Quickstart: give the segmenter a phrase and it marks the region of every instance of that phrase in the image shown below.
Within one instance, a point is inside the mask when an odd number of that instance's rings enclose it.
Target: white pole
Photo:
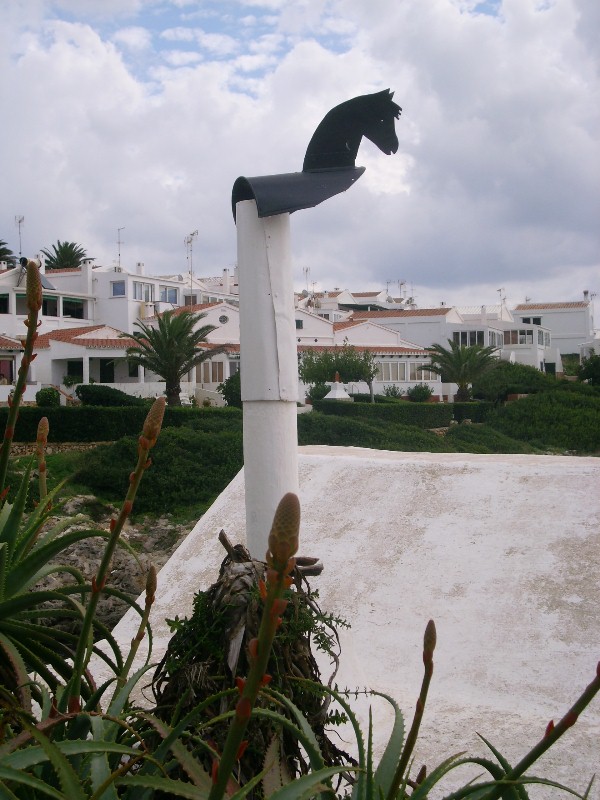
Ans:
[[[298,376],[292,268],[291,261],[289,213],[259,219],[254,199],[237,203],[236,214],[239,279],[241,387],[243,407],[247,547],[253,558],[264,560],[266,552],[268,536],[276,507],[285,493],[298,491],[297,442],[297,416]]]

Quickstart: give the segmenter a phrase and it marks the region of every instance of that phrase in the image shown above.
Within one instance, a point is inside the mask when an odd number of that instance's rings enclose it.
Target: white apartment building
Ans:
[[[524,325],[539,325],[550,331],[553,344],[558,348],[561,354],[579,354],[583,344],[594,339],[595,333],[594,329],[593,298],[588,291],[583,291],[583,300],[570,302],[534,303],[525,303],[517,305],[513,311],[513,317]]]

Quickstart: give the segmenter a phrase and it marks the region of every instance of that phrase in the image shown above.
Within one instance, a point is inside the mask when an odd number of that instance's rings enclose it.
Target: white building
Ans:
[[[550,331],[553,344],[558,348],[561,354],[579,354],[583,344],[594,339],[593,297],[585,290],[583,301],[543,303],[526,303],[517,305],[513,312],[513,317],[524,325],[538,325],[542,326]]]

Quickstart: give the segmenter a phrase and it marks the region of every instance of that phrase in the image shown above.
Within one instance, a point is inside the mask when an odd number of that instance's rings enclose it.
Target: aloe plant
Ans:
[[[440,789],[446,776],[465,765],[477,766],[490,777],[469,782],[445,796],[447,800],[527,800],[527,784],[547,784],[584,800],[590,795],[591,783],[583,795],[544,778],[529,775],[532,765],[572,726],[600,689],[600,663],[590,684],[557,724],[550,722],[542,739],[514,766],[484,738],[494,759],[452,755],[428,772],[423,767],[412,777],[413,753],[423,718],[432,675],[436,635],[434,622],[428,622],[423,641],[424,674],[414,716],[407,734],[402,713],[391,696],[380,694],[394,709],[394,726],[378,765],[373,752],[373,719],[371,714],[366,739],[347,696],[332,687],[302,679],[303,688],[337,701],[350,723],[356,738],[357,763],[326,767],[317,736],[297,706],[284,694],[273,689],[266,670],[273,643],[287,603],[284,593],[291,589],[301,509],[296,495],[286,495],[278,506],[268,541],[265,580],[258,581],[263,610],[258,635],[249,642],[248,674],[233,686],[203,700],[181,717],[177,709],[170,723],[132,705],[131,694],[151,668],[149,658],[136,673],[129,675],[140,641],[149,632],[148,619],[158,584],[155,569],[149,569],[143,609],[133,604],[140,616],[139,628],[125,657],[110,633],[95,620],[100,595],[117,591],[107,586],[110,562],[143,475],[150,464],[149,453],[159,433],[166,403],[162,397],[152,405],[139,440],[138,458],[121,511],[110,524],[104,555],[90,586],[76,570],[54,563],[64,548],[90,535],[86,532],[63,533],[64,523],[45,530],[56,492],[46,491],[44,448],[48,433],[46,420],[39,425],[36,450],[13,503],[3,502],[0,518],[0,798],[31,800],[48,797],[70,800],[152,800],[155,796],[218,800],[242,800],[255,791],[271,800],[301,800],[314,796],[331,796],[334,776],[345,782],[341,792],[355,800],[426,800],[434,789]],[[264,768],[256,775],[240,776],[239,765],[246,743],[248,724],[253,716],[269,721],[276,733],[265,751]],[[283,762],[276,732],[284,730],[296,739],[307,757],[307,773],[291,780]],[[23,364],[31,363],[41,293],[35,263],[28,266],[28,336]],[[20,372],[0,456],[0,484],[4,484],[11,443],[27,367]],[[24,512],[33,458],[37,459],[40,482],[40,504],[27,518]],[[87,669],[93,651],[112,666],[113,678],[97,688]],[[40,579],[55,571],[63,571],[70,582],[54,591],[35,590]],[[48,627],[46,620],[80,619],[79,634]],[[230,727],[221,753],[211,740],[211,728],[223,722]],[[111,655],[94,647],[94,633],[105,636]],[[213,765],[210,775],[199,760],[208,756]]]

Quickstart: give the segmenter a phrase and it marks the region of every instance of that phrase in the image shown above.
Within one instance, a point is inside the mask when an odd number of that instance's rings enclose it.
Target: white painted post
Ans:
[[[237,202],[236,211],[240,312],[240,350],[244,432],[244,458],[247,546],[253,558],[264,560],[267,549],[268,536],[276,507],[285,493],[298,491],[297,442],[297,414],[298,376],[292,267],[291,262],[289,213],[259,219],[254,199]]]

